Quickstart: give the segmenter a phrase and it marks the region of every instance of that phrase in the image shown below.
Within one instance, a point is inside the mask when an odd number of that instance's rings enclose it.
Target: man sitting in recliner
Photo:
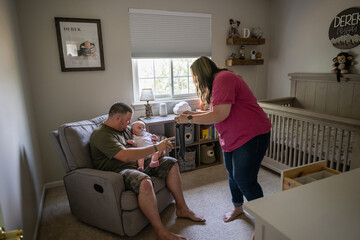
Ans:
[[[152,154],[157,151],[163,152],[173,147],[169,141],[165,140],[151,146],[139,148],[132,148],[126,141],[132,139],[131,129],[129,125],[133,114],[133,109],[125,103],[115,103],[110,107],[108,119],[93,132],[90,139],[90,146],[94,167],[101,170],[112,171],[119,172],[123,177],[126,189],[129,189],[138,194],[138,203],[140,208],[155,229],[158,239],[163,240],[169,240],[186,239],[186,238],[171,232],[165,228],[161,221],[158,211],[156,196],[150,176],[162,178],[166,180],[166,185],[173,195],[176,202],[176,213],[178,217],[190,219],[197,222],[205,222],[204,218],[199,216],[192,211],[187,205],[184,198],[181,183],[181,179],[178,166],[176,159],[170,157],[164,156],[159,159],[159,165],[156,169],[147,167],[152,159],[148,158],[145,162],[145,167],[144,171],[137,170],[137,160]]]

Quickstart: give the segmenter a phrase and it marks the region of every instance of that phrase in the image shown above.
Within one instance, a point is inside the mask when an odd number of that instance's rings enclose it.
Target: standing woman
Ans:
[[[244,201],[243,196],[245,196],[248,201],[263,197],[263,191],[257,180],[261,162],[269,145],[271,123],[262,109],[258,104],[255,97],[243,79],[227,69],[219,69],[214,62],[206,57],[199,57],[191,66],[192,75],[201,101],[210,104],[210,111],[200,113],[188,111],[175,118],[176,123],[213,124],[219,133],[220,144],[223,151],[224,160],[228,175],[229,185],[234,206],[232,210],[224,215],[223,221],[228,222],[233,220],[243,212],[242,206]]]

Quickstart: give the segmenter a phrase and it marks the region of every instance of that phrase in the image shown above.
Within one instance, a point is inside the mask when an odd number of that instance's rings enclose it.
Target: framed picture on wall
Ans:
[[[99,19],[90,19],[68,18],[61,18],[55,17],[55,21],[59,52],[61,65],[61,69],[63,72],[76,71],[94,71],[105,70],[101,29],[101,23]]]

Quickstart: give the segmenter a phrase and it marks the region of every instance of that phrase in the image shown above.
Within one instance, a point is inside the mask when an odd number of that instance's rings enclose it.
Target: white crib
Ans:
[[[259,101],[260,106],[264,109],[272,123],[271,138],[270,145],[262,164],[267,167],[275,171],[280,172],[285,169],[323,160],[327,160],[327,166],[338,171],[347,171],[354,168],[360,167],[360,74],[352,74],[344,75],[340,83],[336,82],[336,78],[335,74],[309,73],[295,73],[289,74],[291,82],[291,96],[286,98]]]

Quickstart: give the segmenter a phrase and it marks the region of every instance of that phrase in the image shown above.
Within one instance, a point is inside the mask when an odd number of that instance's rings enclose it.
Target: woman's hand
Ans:
[[[176,117],[175,118],[175,122],[179,124],[184,124],[188,123],[188,115],[184,114],[182,114]]]

